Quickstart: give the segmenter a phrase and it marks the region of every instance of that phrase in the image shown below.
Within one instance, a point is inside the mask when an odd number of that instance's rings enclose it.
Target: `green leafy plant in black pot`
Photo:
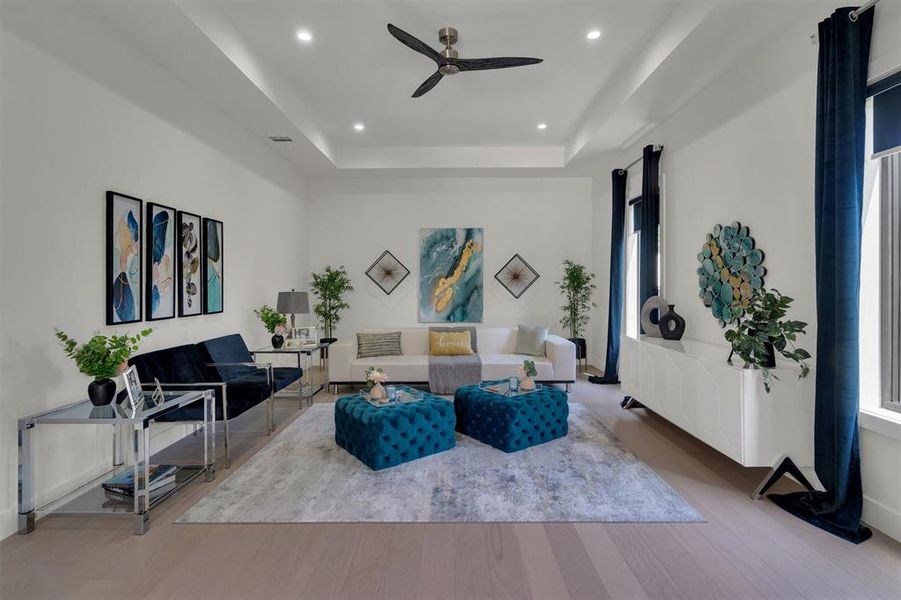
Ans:
[[[743,318],[738,323],[735,328],[725,332],[725,339],[730,343],[732,350],[728,361],[731,365],[732,353],[737,355],[745,362],[745,367],[762,369],[765,390],[769,393],[773,379],[779,380],[771,371],[776,365],[776,353],[800,366],[799,378],[806,377],[809,372],[809,367],[806,360],[812,357],[805,349],[796,346],[797,337],[806,333],[807,322],[785,318],[794,299],[782,295],[777,289],[767,290],[760,289],[753,292]]]
[[[128,359],[138,350],[141,340],[152,334],[152,329],[148,328],[132,336],[126,335],[105,336],[100,334],[94,335],[88,342],[81,344],[60,330],[55,330],[55,334],[67,356],[73,360],[81,373],[93,378],[88,387],[88,394],[92,403],[97,406],[109,405],[115,397],[116,384],[113,378],[125,369]]]
[[[266,331],[272,335],[271,341],[273,348],[281,348],[284,342],[284,334],[287,321],[286,317],[268,305],[263,305],[258,309],[254,309],[254,313],[260,320],[263,324]]]
[[[350,278],[343,265],[337,268],[328,266],[320,273],[312,273],[311,288],[318,301],[312,309],[322,323],[324,336],[322,343],[330,343],[335,341],[334,334],[335,327],[340,320],[340,313],[351,306],[343,298],[346,293],[354,291]]]
[[[593,281],[595,275],[587,270],[585,266],[569,260],[563,260],[564,272],[561,280],[556,283],[563,294],[565,303],[561,308],[564,314],[559,323],[569,332],[569,338],[576,346],[578,359],[584,358],[587,353],[587,344],[582,334],[590,319],[590,309],[597,306],[593,301],[593,297],[596,287]]]

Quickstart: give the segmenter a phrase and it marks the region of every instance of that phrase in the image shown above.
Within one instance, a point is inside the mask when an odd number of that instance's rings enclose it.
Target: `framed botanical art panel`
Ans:
[[[142,286],[142,213],[143,203],[140,199],[111,191],[106,192],[106,275],[104,279],[106,302],[106,325],[113,325],[138,322],[143,321]]]
[[[176,214],[175,209],[148,201],[147,206],[146,243],[146,263],[145,304],[148,308],[147,321],[175,318],[176,297],[175,280],[176,258],[175,230]]]
[[[224,296],[223,271],[223,222],[208,218],[203,218],[203,244],[202,277],[205,287],[203,295],[204,314],[223,313]]]
[[[420,229],[420,278],[419,321],[431,323],[446,322],[481,322],[483,317],[483,230],[479,228]]]
[[[201,282],[201,233],[202,221],[199,215],[179,210],[177,214],[176,230],[178,234],[177,262],[178,282],[177,288],[178,306],[178,313],[180,317],[202,315],[203,307],[201,302],[203,286]]]

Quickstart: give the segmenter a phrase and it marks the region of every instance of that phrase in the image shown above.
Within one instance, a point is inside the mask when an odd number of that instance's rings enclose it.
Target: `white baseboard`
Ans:
[[[898,511],[865,495],[863,499],[863,519],[867,524],[901,543],[901,512]]]

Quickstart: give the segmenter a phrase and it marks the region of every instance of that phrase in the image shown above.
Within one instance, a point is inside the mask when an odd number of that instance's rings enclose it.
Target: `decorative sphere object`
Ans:
[[[654,310],[658,310],[658,324],[660,318],[669,310],[669,306],[665,300],[660,296],[652,296],[643,304],[640,317],[641,328],[648,337],[662,337],[659,325],[651,322],[651,315]]]
[[[699,266],[697,270],[699,291],[698,296],[719,322],[722,327],[743,317],[754,289],[763,289],[766,270],[761,264],[764,259],[764,252],[758,248],[748,226],[736,221],[728,225],[716,224],[709,233],[705,234],[705,239],[697,256]],[[642,324],[646,333],[650,330]]]

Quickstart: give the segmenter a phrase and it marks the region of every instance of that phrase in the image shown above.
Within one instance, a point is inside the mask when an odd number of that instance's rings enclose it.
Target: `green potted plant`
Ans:
[[[590,319],[590,309],[597,306],[592,300],[596,287],[593,281],[595,274],[589,272],[585,266],[569,260],[563,260],[564,272],[560,281],[556,282],[564,297],[565,303],[561,308],[564,314],[559,323],[569,332],[569,339],[576,345],[577,355],[577,360],[587,357],[587,346],[586,341],[582,335]]]
[[[320,273],[312,273],[312,279],[311,288],[318,301],[313,308],[313,313],[318,317],[322,324],[325,337],[320,341],[328,344],[337,340],[333,337],[336,324],[340,321],[340,312],[350,307],[344,299],[346,293],[354,291],[349,275],[343,265],[337,268],[328,266]]]
[[[88,394],[91,401],[96,407],[110,404],[115,396],[116,384],[113,378],[123,371],[129,358],[138,350],[140,341],[151,334],[153,330],[148,328],[132,336],[124,335],[107,336],[96,334],[87,343],[81,344],[56,328],[55,333],[67,357],[72,359],[81,373],[93,378],[88,387]]]
[[[745,367],[762,369],[765,389],[769,394],[773,378],[779,380],[771,371],[776,365],[776,352],[799,365],[801,369],[799,378],[806,377],[810,369],[806,362],[811,356],[808,351],[795,345],[798,334],[805,334],[807,323],[785,318],[793,299],[782,295],[777,289],[769,290],[760,289],[754,291],[751,296],[743,318],[737,323],[736,328],[725,332],[725,338],[730,344],[732,349],[728,361],[731,365],[732,354],[737,354],[745,363]]]
[[[263,305],[258,309],[254,309],[254,313],[260,320],[263,324],[266,331],[272,335],[271,341],[273,348],[281,348],[284,342],[284,334],[287,321],[286,317],[268,305]]]

